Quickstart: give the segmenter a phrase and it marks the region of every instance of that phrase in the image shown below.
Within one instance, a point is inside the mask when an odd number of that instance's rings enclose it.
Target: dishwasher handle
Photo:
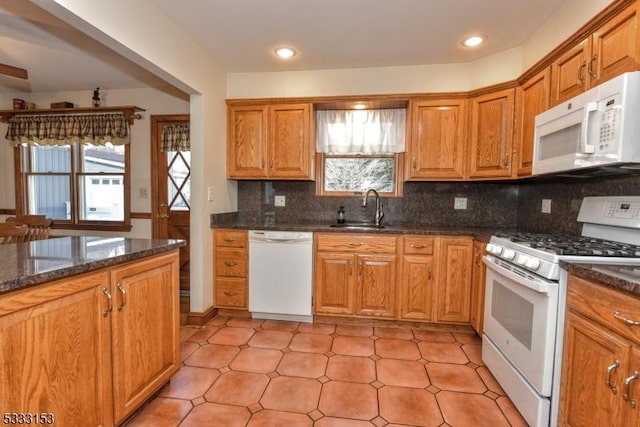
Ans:
[[[313,242],[313,233],[311,232],[278,231],[250,230],[249,233],[249,240],[255,242],[280,243],[294,243]]]

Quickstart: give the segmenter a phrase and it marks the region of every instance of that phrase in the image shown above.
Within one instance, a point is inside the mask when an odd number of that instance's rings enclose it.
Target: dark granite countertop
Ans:
[[[576,276],[601,283],[607,286],[632,293],[640,297],[640,259],[637,265],[621,265],[599,264],[585,264],[565,261],[561,261],[561,267]]]
[[[470,236],[483,241],[489,241],[490,236],[498,232],[513,231],[513,229],[508,229],[495,227],[435,227],[423,224],[389,224],[383,223],[384,229],[359,229],[336,227],[331,227],[331,223],[321,222],[264,222],[239,220],[231,214],[213,214],[211,218],[210,228],[217,228],[266,230],[293,231],[327,232],[346,233],[403,234],[442,235]]]
[[[59,237],[23,243],[0,245],[0,294],[51,281],[135,260],[169,251],[185,245],[184,240],[133,239],[131,238],[107,237],[75,236],[73,237]]]

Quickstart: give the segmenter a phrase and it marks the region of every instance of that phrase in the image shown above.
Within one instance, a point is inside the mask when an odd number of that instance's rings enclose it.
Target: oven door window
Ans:
[[[530,351],[532,346],[532,335],[534,315],[534,308],[532,303],[495,280],[494,283],[491,308],[491,316],[507,330],[513,338],[517,340]]]

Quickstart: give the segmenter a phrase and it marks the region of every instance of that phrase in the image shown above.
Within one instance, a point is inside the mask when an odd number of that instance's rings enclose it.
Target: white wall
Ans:
[[[524,45],[470,63],[330,70],[260,73],[229,73],[227,80],[227,97],[231,99],[308,96],[327,96],[416,93],[466,91],[515,79],[535,63],[560,44],[614,0],[568,0],[555,15],[553,15]]]
[[[213,305],[213,286],[212,243],[210,225],[210,213],[237,211],[237,192],[235,183],[226,181],[226,171],[224,167],[226,156],[226,76],[211,57],[181,29],[177,27],[149,0],[121,0],[99,1],[73,0],[32,0],[35,3],[146,69],[161,77],[190,96],[192,160],[191,254],[191,312],[203,312]],[[209,186],[214,188],[215,202],[206,202],[206,191]]]

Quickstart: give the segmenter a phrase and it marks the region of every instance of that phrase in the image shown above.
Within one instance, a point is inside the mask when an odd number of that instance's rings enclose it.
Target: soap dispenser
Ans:
[[[345,213],[344,206],[340,206],[340,207],[337,213],[337,222],[338,224],[342,224],[345,223]]]

